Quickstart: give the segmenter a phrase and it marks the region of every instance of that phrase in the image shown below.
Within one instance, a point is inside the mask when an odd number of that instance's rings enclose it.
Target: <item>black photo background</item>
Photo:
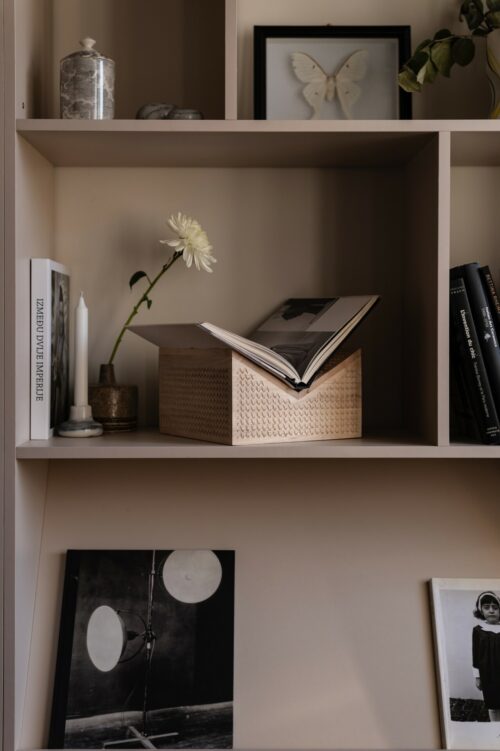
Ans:
[[[145,658],[144,650],[134,658],[121,662],[108,672],[99,671],[90,659],[86,641],[89,619],[97,607],[106,605],[121,613],[128,629],[143,632],[143,626],[138,616],[147,617],[149,576],[151,569],[152,551],[68,551],[51,729],[49,746],[63,748],[66,720],[142,711],[144,698]],[[234,551],[214,551],[222,566],[222,578],[216,591],[206,600],[194,604],[178,601],[165,588],[160,574],[163,563],[172,551],[156,551],[155,557],[158,574],[154,577],[152,624],[156,638],[148,685],[148,711],[173,707],[214,704],[233,701]],[[139,639],[129,644],[122,659],[133,654]]]

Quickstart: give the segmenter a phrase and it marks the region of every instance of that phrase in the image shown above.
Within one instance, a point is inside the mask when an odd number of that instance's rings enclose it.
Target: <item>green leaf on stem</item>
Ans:
[[[471,32],[480,26],[484,19],[484,9],[482,0],[468,0],[462,4],[460,14],[460,21],[464,18]]]
[[[147,308],[150,309],[152,305],[153,301],[149,298],[146,298]]]
[[[417,46],[415,50],[414,55],[418,53],[419,51],[423,50],[428,51],[427,49],[433,40],[429,39],[425,39]]]
[[[431,59],[430,59],[427,64],[425,71],[424,83],[430,83],[434,82],[435,78],[437,77],[438,71]]]
[[[416,76],[420,72],[421,68],[425,66],[429,58],[429,53],[422,51],[417,52],[409,59],[404,67],[411,70]]]
[[[400,87],[404,90],[410,93],[415,93],[420,92],[422,88],[421,84],[418,83],[416,75],[410,68],[406,67],[398,74],[398,82]]]
[[[141,278],[147,277],[147,274],[143,271],[136,271],[131,277],[129,281],[129,285],[131,289]]]
[[[475,47],[473,41],[468,38],[457,38],[452,45],[451,52],[453,61],[462,66],[468,65],[474,57],[475,51]]]
[[[442,39],[449,38],[453,36],[452,32],[448,29],[440,29],[434,36],[434,40],[436,41]]]
[[[490,12],[487,17],[488,20],[490,25],[495,29],[500,28],[500,8],[499,10]]]
[[[450,41],[441,41],[434,44],[431,50],[431,58],[438,71],[445,77],[449,77],[453,61],[451,51],[451,45]]]

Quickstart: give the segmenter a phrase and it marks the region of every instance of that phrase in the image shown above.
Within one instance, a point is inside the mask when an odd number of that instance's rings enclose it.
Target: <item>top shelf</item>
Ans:
[[[406,163],[438,132],[452,133],[452,161],[453,165],[500,166],[500,121],[479,120],[349,121],[256,121],[250,120],[156,121],[119,120],[97,121],[42,119],[19,119],[16,131],[53,165],[59,167],[215,167],[274,167],[395,166]]]

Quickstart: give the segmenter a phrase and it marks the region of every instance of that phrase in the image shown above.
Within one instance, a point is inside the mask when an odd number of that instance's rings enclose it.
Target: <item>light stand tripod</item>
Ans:
[[[148,580],[148,594],[147,617],[145,624],[145,631],[139,635],[143,640],[143,645],[130,659],[137,656],[145,646],[146,663],[145,670],[142,718],[142,732],[131,724],[127,728],[132,737],[104,743],[104,748],[123,747],[140,743],[143,748],[152,749],[156,748],[152,741],[177,736],[179,732],[172,732],[150,736],[148,732],[148,697],[149,683],[156,639],[156,635],[153,629],[153,605],[155,578],[157,574],[156,565],[156,551],[152,551],[152,557],[151,568]]]

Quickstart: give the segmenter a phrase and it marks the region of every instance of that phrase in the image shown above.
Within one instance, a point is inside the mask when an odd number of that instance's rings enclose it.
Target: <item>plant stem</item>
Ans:
[[[127,328],[133,319],[137,314],[141,305],[149,300],[149,294],[159,280],[178,258],[182,256],[182,252],[178,252],[176,251],[169,260],[162,268],[158,274],[154,277],[145,291],[134,306],[130,314],[123,325],[116,340],[107,364],[111,365],[113,362],[122,339]]]

